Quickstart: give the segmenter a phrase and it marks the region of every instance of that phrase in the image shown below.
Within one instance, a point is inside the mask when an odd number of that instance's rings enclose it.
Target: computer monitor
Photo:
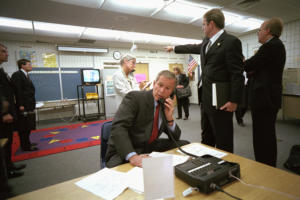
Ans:
[[[81,73],[82,85],[94,85],[100,83],[100,70],[98,69],[81,69]]]

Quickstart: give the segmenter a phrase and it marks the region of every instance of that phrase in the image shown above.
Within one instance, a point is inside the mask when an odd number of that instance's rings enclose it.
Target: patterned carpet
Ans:
[[[39,144],[36,147],[40,150],[36,151],[22,151],[20,144],[19,137],[16,131],[13,136],[12,155],[12,159],[14,162],[48,155],[57,153],[91,146],[100,144],[100,135],[101,129],[103,122],[110,120],[100,120],[102,121],[97,121],[85,123],[75,124],[36,130],[31,132],[30,137],[30,142]]]

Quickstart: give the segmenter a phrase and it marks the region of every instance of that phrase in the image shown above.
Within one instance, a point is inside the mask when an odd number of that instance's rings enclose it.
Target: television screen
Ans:
[[[82,84],[85,85],[92,85],[100,83],[100,73],[99,69],[83,69],[81,70],[82,80]]]

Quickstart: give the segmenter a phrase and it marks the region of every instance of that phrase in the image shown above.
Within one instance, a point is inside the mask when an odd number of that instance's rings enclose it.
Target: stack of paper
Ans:
[[[128,186],[127,186],[125,173],[120,172],[106,168],[105,168],[75,183],[78,186],[102,198],[110,200],[115,198],[121,194]]]
[[[206,154],[211,155],[218,158],[221,158],[227,155],[227,153],[226,153],[212,149],[200,144],[192,144],[185,147],[182,147],[183,150],[189,153],[193,154],[197,156],[201,156],[206,155]],[[181,153],[183,153],[179,150],[176,150]]]
[[[143,168],[138,167],[134,167],[126,173],[116,171],[111,169],[105,168],[75,183],[78,186],[102,198],[107,199],[113,199],[120,195],[126,188],[128,188],[138,193],[144,193],[144,179],[143,175],[144,173]],[[172,157],[172,165],[174,166],[181,163],[185,162],[188,158],[188,156],[174,155],[165,153],[153,152],[149,155],[152,157]]]

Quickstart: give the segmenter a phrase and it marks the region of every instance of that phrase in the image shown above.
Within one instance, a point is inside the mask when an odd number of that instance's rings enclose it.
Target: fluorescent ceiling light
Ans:
[[[107,53],[108,51],[108,49],[104,48],[93,48],[77,47],[70,47],[62,46],[58,46],[58,51],[68,51],[81,52],[85,52],[100,53]]]
[[[234,13],[229,12],[225,11],[223,11],[225,17],[225,21],[226,25],[234,24],[235,23],[242,20],[243,17]]]
[[[11,18],[4,17],[0,17],[0,26],[4,26],[9,27],[17,28],[32,29],[32,21],[27,20],[23,20]]]
[[[237,22],[233,24],[232,25],[243,28],[246,28],[244,32],[256,29],[260,27],[263,22],[264,21],[259,19],[253,18],[246,18],[248,19],[244,19]]]
[[[51,32],[64,33],[72,34],[76,34],[80,35],[83,31],[85,29],[84,27],[68,25],[52,23],[38,22],[34,21],[34,26],[35,30],[47,31]]]
[[[176,2],[169,4],[166,8],[162,9],[168,13],[168,14],[173,15],[187,17],[193,18],[197,18],[202,17],[204,13],[208,10],[208,7],[203,7],[199,4],[195,4],[191,5],[191,4],[184,1],[178,1],[180,2],[174,1]]]
[[[98,38],[112,38],[116,40],[118,40],[124,35],[126,35],[126,32],[124,31],[112,30],[108,29],[92,28],[86,28],[86,29],[83,34],[83,36]]]
[[[111,0],[108,2],[119,7],[121,7],[135,9],[142,10],[140,9],[147,10],[151,10],[155,9],[164,5],[164,0]]]

